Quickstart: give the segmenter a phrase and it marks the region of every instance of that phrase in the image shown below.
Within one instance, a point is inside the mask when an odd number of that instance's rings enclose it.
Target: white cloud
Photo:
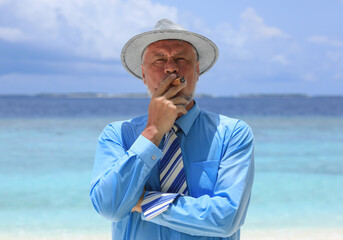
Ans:
[[[22,40],[24,39],[18,33],[19,31],[31,34],[27,39],[31,39],[31,43],[51,47],[63,48],[84,56],[100,58],[118,58],[123,44],[132,36],[143,31],[150,30],[153,25],[161,18],[167,16],[173,20],[177,20],[177,10],[176,8],[154,3],[150,0],[75,0],[71,1],[63,0],[23,0],[19,3],[16,1],[8,2],[5,9],[0,7],[0,12],[14,25],[18,32],[12,34],[12,41],[17,37]]]
[[[276,62],[280,64],[281,67],[290,63],[290,57],[293,53],[292,46],[293,38],[282,30],[276,27],[268,25],[261,16],[259,16],[253,8],[247,8],[240,14],[240,18],[237,26],[227,22],[219,25],[213,30],[213,34],[219,41],[219,45],[221,45],[221,52],[228,61],[231,61],[230,66],[234,66],[238,60],[239,62],[244,61],[246,66],[248,62],[252,63],[254,60],[253,68],[260,68],[256,71],[262,71],[266,72],[273,68],[266,66]]]
[[[242,34],[246,34],[248,37],[256,39],[280,38],[287,38],[290,37],[281,30],[275,27],[267,26],[264,22],[263,18],[257,15],[257,14],[253,8],[247,8],[241,15],[241,22],[240,31]]]
[[[24,34],[21,30],[16,28],[0,27],[0,39],[11,42],[15,42],[23,40],[26,38]]]
[[[335,47],[343,47],[343,41],[334,39],[331,39],[325,36],[316,35],[314,36],[310,36],[312,37],[308,38],[308,41],[313,43],[327,45]]]
[[[238,28],[229,23],[223,23],[217,26],[214,31],[214,34],[223,44],[228,53],[235,58],[241,60],[251,60],[257,57],[270,61],[275,55],[280,54],[279,50],[275,49],[275,45],[280,44],[280,41],[287,41],[291,39],[291,37],[280,29],[266,24],[261,16],[259,16],[253,8],[248,8],[241,13]]]
[[[259,41],[265,41],[269,39],[280,38],[285,39],[291,37],[285,33],[280,29],[266,25],[262,17],[257,14],[253,8],[248,8],[240,14],[240,21],[238,29],[236,29],[228,23],[224,23],[218,26],[216,30],[220,34],[224,35],[226,42],[232,45],[237,47],[241,47],[248,43]]]

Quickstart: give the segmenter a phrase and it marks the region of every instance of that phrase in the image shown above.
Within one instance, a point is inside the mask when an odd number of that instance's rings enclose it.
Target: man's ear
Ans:
[[[142,75],[143,82],[146,86],[146,82],[144,69],[143,64],[141,65]]]
[[[199,62],[198,60],[196,68],[197,79],[198,81],[200,73],[199,66]]]

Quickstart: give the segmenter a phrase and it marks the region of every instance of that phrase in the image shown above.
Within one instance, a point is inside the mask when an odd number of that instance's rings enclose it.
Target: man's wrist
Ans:
[[[158,147],[162,139],[164,134],[159,133],[159,132],[155,126],[148,126],[143,130],[142,135],[153,143]]]
[[[142,210],[141,205],[142,202],[145,194],[145,187],[144,190],[137,204],[132,208],[131,212],[137,212],[141,213]]]

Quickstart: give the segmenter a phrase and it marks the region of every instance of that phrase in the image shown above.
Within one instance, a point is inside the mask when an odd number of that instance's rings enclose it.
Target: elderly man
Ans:
[[[253,136],[250,127],[242,121],[201,110],[193,98],[199,76],[212,67],[218,56],[218,49],[213,42],[201,35],[187,31],[180,26],[166,19],[162,19],[156,25],[154,30],[137,35],[128,41],[122,51],[122,63],[129,72],[143,81],[151,95],[151,99],[147,115],[125,121],[109,124],[100,135],[94,165],[92,186],[90,194],[92,202],[96,211],[111,221],[113,239],[151,240],[160,239],[240,239],[240,228],[244,221],[251,193],[254,170],[253,157]]]

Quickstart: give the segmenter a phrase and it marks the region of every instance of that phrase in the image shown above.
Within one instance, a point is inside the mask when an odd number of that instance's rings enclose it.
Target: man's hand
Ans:
[[[188,84],[185,82],[179,85],[170,87],[173,80],[177,78],[176,74],[170,74],[166,79],[162,81],[160,85],[156,90],[151,98],[149,106],[148,115],[147,125],[145,129],[142,133],[142,135],[151,141],[157,146],[159,146],[161,140],[165,133],[167,133],[172,127],[178,115],[187,113],[186,106],[190,103],[184,98],[179,96],[175,96]]]
[[[141,206],[141,204],[143,200],[145,193],[145,188],[143,192],[143,193],[138,202],[132,209],[131,212],[135,212],[135,211],[140,213],[142,211]]]

